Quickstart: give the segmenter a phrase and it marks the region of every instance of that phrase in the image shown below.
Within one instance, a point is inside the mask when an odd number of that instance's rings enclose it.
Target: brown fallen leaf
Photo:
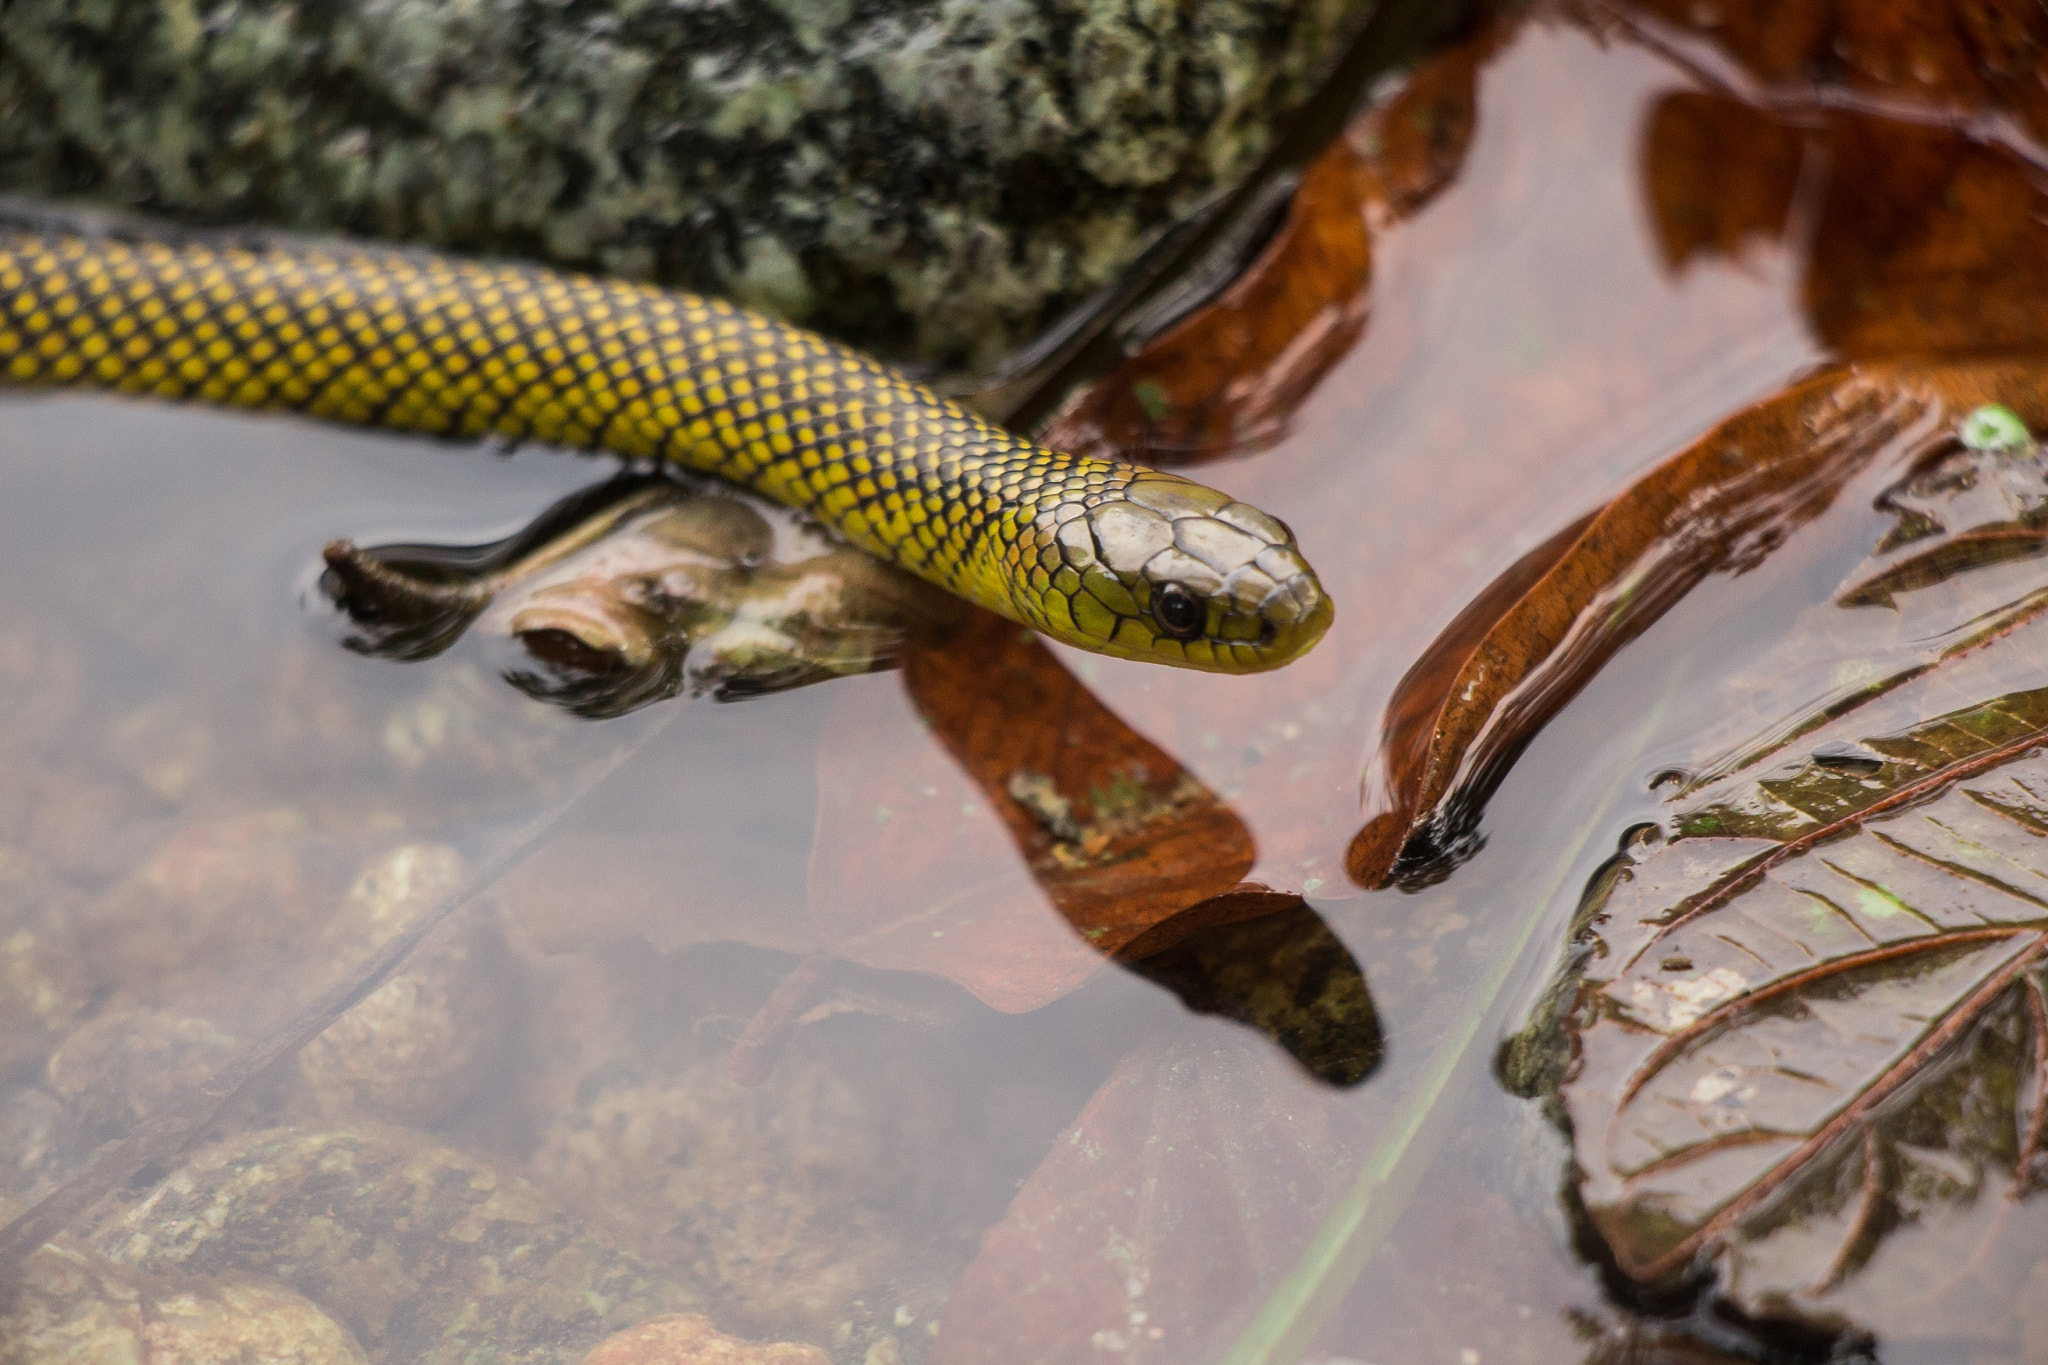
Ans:
[[[2007,149],[1986,146],[1948,131],[1847,114],[1836,120],[1825,148],[1829,164],[1805,285],[1805,305],[1816,329],[1840,354],[1850,357],[2036,349],[2048,344],[2048,195],[2041,183],[2039,164]]]
[[[1845,359],[1917,354],[1955,355],[2038,348],[2048,343],[2048,197],[2040,182],[2037,160],[1945,127],[1851,111],[1788,115],[1722,93],[1684,92],[1664,96],[1652,111],[1645,137],[1644,182],[1663,255],[1674,269],[1704,255],[1740,256],[1754,242],[1784,239],[1795,215],[1806,219],[1804,305],[1817,333]],[[1794,215],[1795,192],[1804,206]]]
[[[1424,63],[1397,94],[1374,105],[1306,170],[1271,241],[1221,294],[1151,337],[1114,372],[1081,392],[1054,417],[1042,437],[1058,449],[1157,463],[1189,463],[1266,444],[1283,434],[1292,411],[1357,339],[1367,322],[1373,232],[1413,212],[1451,181],[1463,159],[1476,122],[1475,77],[1506,31],[1497,27]]]
[[[2009,415],[1980,409],[1895,465],[1869,467],[1826,521],[1802,532],[1803,552],[1769,564],[1755,593],[1810,602],[1777,615],[1781,635],[1708,684],[1726,707],[1697,716],[1663,751],[1692,750],[1691,768],[1660,782],[1661,818],[1631,828],[1578,907],[1571,953],[1531,1028],[1502,1050],[1502,1075],[1515,1092],[1552,1097],[1572,1139],[1572,1208],[1622,1275],[1666,1287],[1715,1268],[1720,1291],[1742,1312],[1820,1323],[1854,1321],[1874,1331],[1997,1341],[2044,1227],[2035,1194],[2048,1180],[2048,693],[2048,593],[2007,561],[1958,554],[1984,527],[2027,522],[2044,504],[2042,452]],[[1876,547],[1838,591],[1812,573],[1866,537]],[[1854,588],[1892,575],[1884,606]],[[1980,398],[1951,375],[1944,393]]]
[[[1808,145],[1807,132],[1776,114],[1719,92],[1679,91],[1662,96],[1651,109],[1645,124],[1642,181],[1665,266],[1676,271],[1704,257],[1739,258],[1756,245],[1783,239]]]
[[[1034,634],[983,613],[954,635],[911,644],[903,660],[904,692],[938,745],[876,752],[870,743],[903,727],[888,716],[902,703],[870,689],[845,706],[820,751],[820,798],[810,874],[810,911],[825,947],[863,965],[946,975],[997,1009],[1019,1012],[1040,1007],[1077,986],[1111,958],[1126,960],[1162,951],[1196,929],[1288,909],[1299,899],[1241,882],[1255,858],[1252,837],[1232,810],[1169,755],[1130,729],[1064,668]]]
[[[2048,626],[2037,620],[1806,736],[1804,761],[1754,763],[1717,781],[1672,811],[1668,831],[1639,829],[1594,885],[1584,906],[1570,1003],[1561,994],[1548,1064],[1572,1127],[1579,1199],[1622,1271],[1645,1282],[1667,1279],[1716,1254],[1746,1301],[1840,1306],[1848,1280],[1873,1274],[1857,1299],[1902,1294],[1877,1265],[1879,1247],[1901,1227],[1941,1228],[1990,1186],[2024,1197],[2048,1175],[2048,995],[2048,853],[2047,689],[1999,690],[2048,666]],[[1869,764],[1838,762],[1843,749],[1871,755]],[[1951,1248],[1956,1265],[1968,1260],[1968,1241]]]
[[[1903,459],[1951,440],[1959,418],[1986,403],[2005,402],[2036,428],[2048,414],[2048,392],[2037,366],[2015,362],[1946,367],[1872,364],[1825,371],[1729,419],[1512,568],[1439,638],[1397,688],[1365,786],[1370,816],[1347,851],[1347,870],[1363,886],[1424,874],[1470,849],[1483,803],[1527,741],[1610,657],[1708,573],[1753,569],[1794,529],[1826,508],[1849,476],[1881,456]]]

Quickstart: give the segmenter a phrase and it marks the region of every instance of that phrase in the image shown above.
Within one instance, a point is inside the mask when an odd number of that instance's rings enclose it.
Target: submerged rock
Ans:
[[[64,1102],[39,1085],[24,1084],[0,1088],[0,1205],[8,1195],[31,1200],[46,1192],[56,1181],[70,1174],[92,1152]]]
[[[1276,116],[1303,96],[1373,0],[701,0],[602,0],[571,6],[543,0],[350,0],[326,6],[252,0],[81,6],[67,0],[15,0],[0,9],[0,187],[42,195],[84,195],[203,221],[259,221],[530,256],[725,294],[882,350],[946,362],[988,362],[1056,310],[1111,280],[1150,236],[1244,173],[1268,143]]]
[[[556,1365],[633,1322],[701,1307],[701,1294],[674,1272],[663,1273],[598,1241],[519,1180],[474,1157],[390,1130],[309,1132],[275,1129],[232,1137],[199,1153],[134,1205],[112,1217],[91,1236],[96,1251],[148,1274],[208,1277],[255,1275],[279,1280],[344,1323],[373,1358],[443,1365],[486,1359],[511,1365]]]
[[[95,1017],[71,1033],[50,1057],[47,1067],[47,1089],[66,1103],[72,1123],[89,1147],[126,1136],[139,1124],[165,1109],[179,1093],[203,1082],[235,1053],[237,1040],[206,1019],[157,1010],[118,1010]]]
[[[81,952],[67,917],[75,910],[75,894],[39,859],[0,840],[0,1076],[14,1076],[36,1068],[90,999],[90,985],[80,963]]]
[[[506,978],[511,962],[494,925],[467,921],[432,940],[405,969],[342,1015],[300,1053],[297,1066],[321,1110],[341,1114],[357,1111],[385,1120],[429,1129],[469,1103],[501,1050],[510,1013]]]
[[[154,1005],[215,1001],[224,982],[274,973],[297,956],[322,907],[306,862],[313,842],[301,813],[279,807],[194,823],[179,829],[105,895],[79,912],[79,936],[90,942],[90,965],[101,990]]]
[[[817,1347],[787,1343],[760,1343],[744,1341],[722,1334],[703,1315],[689,1314],[656,1318],[608,1338],[583,1359],[582,1365],[830,1365],[830,1358]]]
[[[706,1045],[695,1057],[635,1057],[586,1077],[575,1109],[558,1116],[534,1157],[534,1173],[590,1222],[657,1263],[684,1267],[711,1292],[723,1325],[754,1335],[832,1341],[864,1334],[862,1302],[922,1300],[921,1282],[935,1271],[946,1279],[971,1254],[972,1240],[949,1215],[945,1146],[955,1120],[903,1060],[861,1047],[863,1029],[809,1029],[799,1036],[763,1085],[741,1085],[727,1074],[727,1048]]]
[[[241,1277],[203,1283],[159,1284],[86,1255],[52,1245],[32,1257],[0,1322],[0,1365],[132,1365],[136,1362],[175,1362],[179,1365],[364,1365],[365,1357],[348,1332],[313,1304],[279,1285]]]

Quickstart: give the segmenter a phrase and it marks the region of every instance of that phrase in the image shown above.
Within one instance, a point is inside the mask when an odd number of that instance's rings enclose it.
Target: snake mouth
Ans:
[[[1293,621],[1282,623],[1267,619],[1261,625],[1257,647],[1249,661],[1239,657],[1231,666],[1240,671],[1263,671],[1279,667],[1300,657],[1320,641],[1334,620],[1334,604],[1317,584],[1313,604],[1306,613]]]

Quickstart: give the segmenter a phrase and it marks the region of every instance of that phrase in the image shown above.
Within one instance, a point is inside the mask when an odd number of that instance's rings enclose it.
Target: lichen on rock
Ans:
[[[1372,0],[778,0],[597,0],[569,6],[542,0],[351,0],[324,6],[276,0],[155,0],[118,6],[15,0],[0,9],[0,188],[39,195],[83,196],[200,221],[262,222],[522,255],[728,295],[883,351],[945,364],[987,364],[1055,313],[1113,278],[1152,235],[1246,172]]]
[[[137,1202],[116,1212],[89,1236],[100,1255],[146,1274],[183,1277],[264,1276],[302,1294],[348,1328],[371,1357],[442,1365],[484,1359],[516,1365],[554,1365],[634,1322],[701,1307],[702,1293],[673,1271],[660,1271],[595,1239],[524,1182],[478,1159],[395,1130],[361,1128],[323,1133],[276,1129],[235,1136],[201,1151]]]
[[[365,1365],[365,1356],[347,1331],[313,1304],[277,1284],[243,1276],[207,1282],[157,1282],[72,1249],[52,1245],[31,1257],[0,1316],[0,1365],[133,1365],[137,1362],[175,1362],[179,1365]]]

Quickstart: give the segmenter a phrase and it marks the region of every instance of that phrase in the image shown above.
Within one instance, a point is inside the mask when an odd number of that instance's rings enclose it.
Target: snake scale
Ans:
[[[0,222],[0,377],[14,384],[78,385],[242,407],[291,409],[330,420],[450,437],[492,436],[662,460],[721,478],[814,516],[859,547],[1008,618],[1090,651],[1222,672],[1269,670],[1304,653],[1326,630],[1333,608],[1283,523],[1206,486],[1140,466],[1061,453],[1004,431],[869,358],[808,332],[715,299],[539,268],[344,243],[214,239],[33,221]]]

